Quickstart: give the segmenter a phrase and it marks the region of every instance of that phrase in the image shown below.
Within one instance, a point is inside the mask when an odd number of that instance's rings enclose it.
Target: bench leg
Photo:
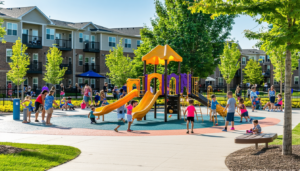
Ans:
[[[265,143],[265,148],[268,148],[268,143]]]
[[[257,150],[258,148],[258,143],[255,143],[255,146]]]

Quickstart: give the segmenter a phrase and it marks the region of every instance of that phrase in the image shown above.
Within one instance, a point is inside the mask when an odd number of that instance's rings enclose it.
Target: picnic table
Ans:
[[[268,143],[273,142],[273,140],[277,138],[277,134],[275,133],[263,133],[257,134],[247,133],[245,134],[244,134],[235,138],[235,143],[240,144],[254,144],[256,145],[256,149],[258,149],[258,143],[265,143],[266,148],[268,148]]]

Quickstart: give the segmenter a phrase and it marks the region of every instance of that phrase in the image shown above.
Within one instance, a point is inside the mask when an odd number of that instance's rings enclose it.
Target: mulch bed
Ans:
[[[9,154],[22,152],[24,149],[14,147],[2,145],[0,145],[0,154]]]
[[[274,145],[270,145],[268,149],[264,148],[266,146],[261,146],[256,150],[254,144],[253,146],[246,148],[242,149],[232,153],[226,158],[225,163],[229,169],[233,171],[244,170],[296,170],[300,170],[300,145],[293,146],[293,155],[285,156],[282,155],[282,146]]]

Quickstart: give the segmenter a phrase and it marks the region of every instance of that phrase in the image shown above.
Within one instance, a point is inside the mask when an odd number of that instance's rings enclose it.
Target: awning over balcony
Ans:
[[[90,70],[90,71],[83,73],[79,75],[76,75],[76,77],[80,77],[91,78],[107,78],[99,74],[94,72],[95,71]]]

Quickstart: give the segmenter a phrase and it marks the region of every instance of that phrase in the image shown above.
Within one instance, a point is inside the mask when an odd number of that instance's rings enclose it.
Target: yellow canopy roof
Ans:
[[[160,64],[165,65],[165,60],[167,60],[168,65],[170,61],[181,62],[182,62],[182,57],[177,54],[169,45],[165,45],[165,46],[158,45],[147,54],[146,55],[142,57],[142,61],[146,61],[146,64],[151,64],[156,65]]]

